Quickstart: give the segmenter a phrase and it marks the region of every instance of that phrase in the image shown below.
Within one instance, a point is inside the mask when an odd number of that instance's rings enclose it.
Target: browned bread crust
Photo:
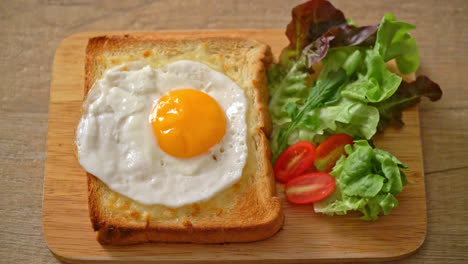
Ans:
[[[272,61],[272,55],[269,47],[256,41],[243,38],[233,35],[222,35],[210,34],[206,36],[194,35],[166,36],[148,34],[144,36],[103,36],[90,39],[86,50],[85,79],[85,96],[96,80],[100,79],[106,70],[127,61],[142,60],[157,68],[159,62],[181,57],[185,54],[198,54],[197,49],[201,48],[204,55],[193,59],[224,68],[223,72],[243,88],[248,101],[247,126],[248,130],[247,143],[249,151],[247,161],[240,181],[207,201],[172,209],[159,205],[144,205],[115,192],[95,176],[88,173],[88,201],[90,218],[98,240],[101,244],[122,245],[149,242],[184,242],[207,243],[242,242],[260,240],[270,237],[280,229],[284,220],[280,199],[275,196],[275,184],[271,164],[271,153],[267,138],[271,132],[271,122],[267,106],[268,94],[265,70]]]

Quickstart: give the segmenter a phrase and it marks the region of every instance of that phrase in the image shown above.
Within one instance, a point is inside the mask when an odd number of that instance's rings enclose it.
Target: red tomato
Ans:
[[[277,180],[284,183],[302,174],[313,164],[315,155],[315,148],[313,144],[307,141],[301,141],[292,145],[285,150],[278,158],[274,166],[274,173]]]
[[[303,174],[306,174],[314,172],[318,172],[318,171],[314,164],[311,164],[304,172]]]
[[[346,134],[336,134],[329,137],[319,144],[316,150],[316,155],[315,159],[314,164],[317,170],[323,172],[331,172],[337,161],[345,152],[344,147],[349,144],[353,144],[353,140],[352,137]]]
[[[327,173],[320,172],[316,172],[303,175],[293,179],[288,182],[285,187],[285,192],[287,200],[292,203],[297,204],[304,204],[313,203],[321,200],[325,198],[331,194],[334,190],[336,186],[336,183],[333,177]]]

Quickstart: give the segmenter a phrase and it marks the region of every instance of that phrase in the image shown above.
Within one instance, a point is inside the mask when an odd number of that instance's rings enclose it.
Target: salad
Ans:
[[[415,26],[397,20],[393,14],[385,14],[379,24],[367,26],[358,26],[326,0],[312,0],[293,8],[292,20],[287,27],[286,34],[290,43],[281,53],[278,62],[267,72],[270,95],[269,108],[272,116],[273,130],[271,140],[275,177],[281,182],[286,183],[285,190],[288,201],[301,204],[314,203],[315,212],[330,214],[345,214],[351,210],[361,211],[363,220],[376,220],[380,214],[389,214],[398,204],[396,197],[407,182],[404,172],[409,169],[391,153],[372,147],[372,137],[379,132],[383,132],[388,125],[403,126],[401,111],[420,102],[422,96],[434,101],[442,97],[440,86],[425,76],[418,76],[415,81],[409,82],[387,68],[387,63],[395,63],[400,74],[411,74],[417,72],[420,62],[416,40],[409,33]]]

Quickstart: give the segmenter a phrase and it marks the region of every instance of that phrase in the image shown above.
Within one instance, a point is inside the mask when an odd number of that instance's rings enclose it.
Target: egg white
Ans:
[[[210,68],[203,64],[191,61],[181,60],[169,64],[159,69],[154,69],[143,62],[131,62],[110,69],[92,87],[83,105],[84,112],[77,128],[76,139],[79,162],[85,170],[99,178],[113,190],[139,202],[146,204],[161,204],[172,208],[206,200],[235,183],[241,178],[247,157],[246,133],[247,129],[246,120],[247,102],[243,90],[227,76]],[[209,152],[189,159],[172,157],[160,149],[149,122],[149,116],[153,107],[163,95],[174,90],[187,88],[199,90],[208,94],[216,100],[226,115],[226,132],[221,142],[212,147]]]

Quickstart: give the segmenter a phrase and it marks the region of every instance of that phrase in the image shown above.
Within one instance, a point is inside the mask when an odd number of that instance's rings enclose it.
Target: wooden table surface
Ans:
[[[40,0],[36,1],[0,1],[0,229],[0,263],[60,263],[49,251],[42,235],[42,200],[50,82],[54,53],[61,40],[72,34],[85,31],[120,30],[206,29],[265,28],[284,28],[289,21],[291,8],[302,1],[243,0],[239,1],[122,1],[60,0]],[[468,123],[466,119],[468,110],[468,1],[406,0],[358,1],[334,0],[333,4],[344,11],[346,15],[361,25],[375,23],[387,12],[393,12],[399,19],[416,25],[417,29],[412,33],[418,43],[422,60],[419,74],[427,75],[440,84],[444,93],[443,98],[434,104],[425,100],[420,105],[421,129],[426,182],[428,225],[426,241],[414,255],[394,263],[463,263],[468,257],[468,182],[466,178],[468,171]]]

